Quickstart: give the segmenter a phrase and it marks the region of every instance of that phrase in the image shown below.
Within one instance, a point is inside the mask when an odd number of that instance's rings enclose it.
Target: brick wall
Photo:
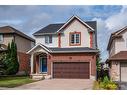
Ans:
[[[30,55],[26,54],[27,53],[18,52],[18,56],[19,64],[20,65],[19,68],[19,73],[22,72],[22,74],[26,72],[26,70],[29,74],[30,72]]]

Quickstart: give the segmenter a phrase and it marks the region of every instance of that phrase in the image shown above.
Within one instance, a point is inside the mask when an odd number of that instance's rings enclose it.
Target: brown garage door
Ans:
[[[53,78],[76,78],[89,79],[89,63],[81,62],[54,62],[53,65]]]

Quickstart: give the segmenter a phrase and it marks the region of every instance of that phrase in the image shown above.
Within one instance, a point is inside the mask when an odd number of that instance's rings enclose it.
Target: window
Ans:
[[[31,42],[31,47],[32,49],[35,45],[35,43],[33,42]]]
[[[80,41],[81,33],[79,32],[73,32],[75,33],[70,33],[70,45],[80,45]]]
[[[47,35],[49,36],[45,36],[45,43],[48,44],[52,43],[52,35]]]
[[[3,36],[4,35],[0,34],[0,42],[3,42]]]
[[[127,46],[127,37],[126,39],[126,48]]]

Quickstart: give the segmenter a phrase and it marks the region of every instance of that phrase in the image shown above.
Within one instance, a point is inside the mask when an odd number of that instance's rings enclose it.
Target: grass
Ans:
[[[21,77],[1,77],[0,80],[0,87],[6,87],[11,88],[23,85],[24,84],[26,84],[31,83],[36,81],[29,78],[30,77],[23,76]]]

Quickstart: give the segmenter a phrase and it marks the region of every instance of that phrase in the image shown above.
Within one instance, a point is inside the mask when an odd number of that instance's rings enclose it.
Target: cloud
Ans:
[[[94,18],[91,20],[96,21],[97,21],[97,37],[98,47],[100,51],[101,55],[102,61],[105,61],[107,58],[108,57],[107,50],[108,37],[110,36],[110,32],[108,31],[107,30],[106,24],[105,20],[104,20],[100,18]]]
[[[0,13],[1,11],[0,18],[0,26],[9,25],[10,25],[27,34],[31,36],[33,35],[31,34],[37,31],[47,25],[47,24],[56,23],[66,22],[72,15],[77,15],[85,21],[90,20],[95,20],[97,21],[98,41],[98,46],[101,51],[101,55],[104,61],[106,60],[108,56],[106,48],[107,48],[107,44],[111,33],[124,26],[127,25],[127,18],[126,20],[127,14],[127,6],[86,6],[49,6],[45,5],[41,6],[2,6],[1,4],[0,9]]]
[[[101,53],[101,57],[103,60],[101,61],[105,61],[108,57],[107,47],[110,35],[111,35],[111,33],[116,31],[125,26],[127,26],[127,18],[126,20],[127,14],[127,6],[122,6],[122,7],[119,11],[119,12],[108,16],[106,19],[102,19],[101,17],[99,18],[94,18],[91,20],[96,20],[97,22],[98,36],[97,34],[98,42],[98,48],[100,49]]]
[[[127,6],[123,6],[120,12],[117,14],[110,16],[109,17],[106,21],[106,25],[107,29],[114,31],[119,29],[125,26],[127,26],[127,18],[126,20],[127,14]]]

